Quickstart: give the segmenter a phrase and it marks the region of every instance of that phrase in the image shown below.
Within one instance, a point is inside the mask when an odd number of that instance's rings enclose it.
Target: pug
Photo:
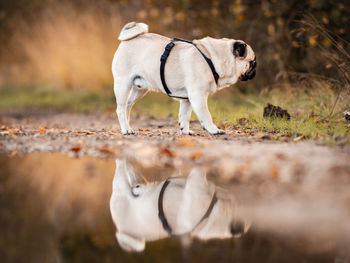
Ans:
[[[112,71],[114,79],[114,90],[117,106],[116,110],[123,135],[135,134],[130,125],[130,112],[134,103],[149,91],[161,92],[180,100],[179,119],[181,134],[193,134],[189,127],[192,109],[197,116],[203,128],[211,134],[216,135],[225,134],[224,130],[219,129],[213,122],[207,103],[208,96],[239,81],[246,81],[254,78],[256,71],[256,57],[252,48],[242,40],[229,39],[225,38],[217,39],[206,37],[198,40],[188,41],[172,39],[164,36],[148,32],[148,26],[143,23],[130,22],[123,27],[118,38],[121,42],[115,53],[112,64]],[[167,51],[166,61],[163,66],[163,74],[161,68],[161,60]],[[174,43],[169,53],[166,49],[170,42]]]
[[[117,229],[116,236],[119,244],[124,250],[140,252],[144,250],[146,241],[152,241],[174,236],[198,238],[204,240],[216,238],[225,239],[239,236],[248,231],[251,223],[248,217],[242,213],[238,203],[232,193],[207,180],[205,170],[199,167],[193,168],[186,177],[174,177],[161,181],[147,182],[141,175],[135,174],[133,167],[125,160],[116,160],[116,168],[113,183],[113,190],[110,201],[110,209],[113,221]]]

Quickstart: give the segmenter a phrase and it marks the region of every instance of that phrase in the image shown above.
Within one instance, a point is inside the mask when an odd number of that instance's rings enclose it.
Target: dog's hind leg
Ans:
[[[129,194],[130,192],[131,187],[129,182],[128,175],[127,164],[126,160],[122,159],[117,159],[116,162],[116,166],[115,175],[113,181],[113,191],[117,191],[117,192],[125,194]]]
[[[193,133],[189,128],[189,124],[191,116],[192,110],[190,102],[187,100],[180,100],[179,117],[179,122],[182,135],[183,134],[185,134],[192,135]]]
[[[189,97],[190,102],[192,107],[200,122],[203,128],[209,132],[210,134],[215,135],[225,134],[225,131],[217,128],[215,124],[213,123],[211,115],[208,108],[207,101],[207,97],[202,94],[193,94],[193,95]]]
[[[127,107],[126,111],[127,119],[128,123],[130,123],[130,116],[131,110],[133,106],[136,102],[138,100],[144,96],[145,96],[148,91],[147,89],[139,88],[137,86],[133,86],[129,95],[127,103]]]
[[[129,121],[127,117],[127,102],[131,89],[132,85],[127,80],[121,81],[114,80],[114,90],[116,98],[117,106],[116,112],[118,117],[122,133],[124,135],[134,134],[134,132],[131,128],[129,124]]]

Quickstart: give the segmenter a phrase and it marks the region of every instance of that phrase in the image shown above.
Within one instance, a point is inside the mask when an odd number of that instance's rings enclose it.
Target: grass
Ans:
[[[287,134],[294,137],[303,136],[307,139],[315,139],[332,144],[338,141],[350,143],[350,124],[346,123],[341,113],[346,109],[350,108],[349,100],[345,97],[341,97],[331,117],[330,112],[337,94],[329,88],[320,88],[310,90],[290,89],[281,91],[275,90],[259,94],[232,94],[227,90],[210,97],[209,102],[210,111],[216,124],[233,125],[238,125],[240,118],[246,118],[248,123],[246,128],[260,131]],[[80,92],[52,90],[46,87],[41,87],[33,89],[23,89],[11,87],[2,87],[0,91],[0,109],[40,107],[49,107],[67,111],[88,112],[96,111],[109,112],[115,112],[115,101],[112,89],[108,88],[98,91]],[[178,113],[178,102],[161,94],[151,93],[135,104],[132,114],[145,114],[157,117],[163,117],[170,114],[176,118]],[[268,102],[288,110],[291,115],[291,120],[281,119],[267,119],[262,116],[263,108]],[[196,119],[194,113],[191,119]]]
[[[346,99],[342,98],[339,102],[334,113],[329,117],[330,111],[337,95],[331,90],[327,89],[315,91],[275,91],[264,94],[255,94],[247,95],[239,94],[235,95],[229,94],[219,94],[210,98],[208,103],[210,111],[216,124],[225,123],[225,125],[238,125],[240,118],[246,118],[248,122],[247,128],[265,132],[275,132],[284,134],[288,134],[293,137],[302,136],[307,139],[317,139],[332,144],[338,141],[345,141],[350,144],[350,124],[346,123],[342,115],[343,110],[350,106]],[[155,94],[137,103],[134,108],[134,112],[141,113],[146,113],[155,116],[164,116],[170,114],[176,117],[178,113],[178,103],[173,100],[157,94]],[[292,116],[291,120],[281,119],[267,119],[262,116],[264,106],[269,102],[288,110]],[[192,120],[197,118],[192,113]]]
[[[76,92],[63,90],[63,91],[55,90],[45,86],[42,87],[30,88],[6,87],[0,88],[0,109],[27,108],[39,107],[48,108],[54,108],[60,110],[74,111],[78,112],[101,111],[113,110],[115,101],[113,93],[109,94],[108,92],[103,91]]]

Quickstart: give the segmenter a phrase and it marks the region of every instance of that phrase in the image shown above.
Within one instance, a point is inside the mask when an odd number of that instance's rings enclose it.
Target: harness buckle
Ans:
[[[169,42],[171,43],[167,44],[167,47],[166,45],[165,50],[169,51],[174,47],[175,43],[173,42]]]

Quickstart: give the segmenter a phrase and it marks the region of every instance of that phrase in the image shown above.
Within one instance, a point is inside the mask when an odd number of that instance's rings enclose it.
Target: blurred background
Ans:
[[[224,37],[244,40],[251,45],[256,52],[259,65],[257,79],[239,87],[257,90],[281,84],[295,84],[296,79],[305,83],[311,74],[314,79],[326,78],[335,85],[342,85],[348,81],[349,75],[350,5],[348,1],[304,0],[279,1],[275,0],[184,0],[180,1],[168,0],[102,0],[98,1],[80,0],[63,1],[53,0],[0,0],[0,54],[1,58],[0,85],[19,85],[24,86],[45,85],[60,89],[100,89],[106,86],[112,87],[112,78],[110,68],[112,57],[118,45],[117,37],[123,25],[130,21],[141,21],[149,24],[150,31],[171,37],[175,36],[190,39],[201,38],[209,35],[216,38]]]

